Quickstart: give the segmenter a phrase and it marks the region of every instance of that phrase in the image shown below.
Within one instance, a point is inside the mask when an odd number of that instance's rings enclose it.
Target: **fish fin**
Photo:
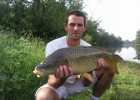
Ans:
[[[81,74],[77,75],[77,78],[80,78],[81,76]]]
[[[103,51],[105,51],[106,53],[107,49],[102,47],[96,46],[79,46],[77,47],[86,48],[93,48]]]
[[[94,46],[91,47],[101,50],[105,52],[107,52],[107,49],[102,47]]]
[[[115,61],[117,62],[124,61],[123,58],[122,59],[119,55],[115,54],[113,55],[113,59],[117,60]]]
[[[119,74],[118,70],[116,66],[116,63],[114,61],[111,65],[115,71],[117,75],[118,74]]]
[[[119,55],[115,54],[113,56],[114,61],[111,62],[111,66],[112,66],[116,73],[117,74],[119,74],[117,67],[117,63],[121,61],[123,61],[123,57],[122,59]]]
[[[94,81],[94,80],[91,74],[87,73],[83,73],[82,75],[86,78],[93,83]]]

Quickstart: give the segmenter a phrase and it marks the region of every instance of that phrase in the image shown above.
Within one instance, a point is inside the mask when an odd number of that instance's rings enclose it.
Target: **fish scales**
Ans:
[[[94,69],[95,67],[96,69],[96,65],[97,61],[96,63],[96,58],[93,57],[89,55],[88,56],[84,56],[77,58],[68,60],[69,65],[73,70],[75,74],[88,72]]]
[[[65,51],[62,51],[66,57],[66,59],[68,59],[69,66],[73,69],[73,72],[74,70],[76,75],[76,73],[79,74],[76,72],[82,73],[80,72],[84,73],[86,70],[87,68],[87,71],[90,71],[92,67],[93,70],[96,66],[95,66],[96,64],[96,60],[98,60],[94,58],[94,59],[93,61],[93,57],[89,56],[90,55],[94,52],[92,51],[99,51],[97,52],[101,51],[95,48],[88,48],[87,50],[87,47],[79,47],[77,48],[66,48],[69,50],[63,49]],[[84,67],[88,65],[88,68]],[[94,60],[95,62],[93,62]]]
[[[115,54],[109,53],[105,50],[98,48],[90,46],[86,47],[82,46],[77,46],[79,47],[74,47],[62,48],[57,50],[49,56],[44,59],[42,63],[41,63],[35,67],[34,74],[41,76],[39,77],[46,75],[53,74],[55,72],[56,68],[60,66],[65,65],[72,68],[74,74],[81,74],[86,73],[90,71],[91,71],[96,68],[97,64],[97,59],[101,58],[105,59],[106,62],[111,65],[116,72],[117,73],[118,73],[116,65],[116,63],[123,60],[120,56]]]

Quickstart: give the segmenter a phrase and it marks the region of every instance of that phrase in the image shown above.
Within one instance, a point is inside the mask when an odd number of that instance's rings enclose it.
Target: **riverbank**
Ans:
[[[34,100],[34,95],[37,89],[41,86],[47,82],[47,77],[41,78],[37,78],[32,72],[37,64],[41,62],[44,57],[45,45],[41,40],[35,39],[30,40],[30,41],[22,37],[18,37],[10,34],[6,35],[7,32],[2,31],[4,32],[0,32],[0,47],[1,45],[0,52],[0,66],[1,64],[0,71],[0,100]],[[101,98],[101,100],[123,100],[121,99],[130,100],[135,100],[140,99],[140,74],[139,76],[140,70],[140,65],[139,63],[129,62],[126,61],[118,64],[119,75],[115,75],[110,87]],[[69,100],[89,100],[89,96],[92,90],[88,90],[84,92],[70,97]]]

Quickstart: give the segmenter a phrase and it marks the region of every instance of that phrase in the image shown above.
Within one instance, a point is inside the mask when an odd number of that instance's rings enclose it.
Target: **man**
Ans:
[[[67,97],[76,93],[79,93],[86,90],[90,87],[94,88],[93,89],[93,92],[91,96],[90,95],[90,100],[99,100],[99,98],[103,93],[105,90],[109,85],[113,77],[115,72],[114,71],[109,65],[105,63],[104,59],[100,58],[101,59],[97,59],[97,68],[93,71],[89,72],[93,77],[95,81],[92,83],[85,78],[81,76],[81,78],[78,78],[74,75],[73,74],[72,70],[68,67],[64,65],[57,68],[55,73],[53,74],[55,75],[49,75],[48,82],[48,83],[39,88],[36,93],[36,100],[63,100],[67,98]],[[55,50],[66,47],[73,47],[81,45],[82,46],[91,46],[90,44],[81,39],[82,36],[86,29],[86,18],[84,14],[80,11],[72,11],[68,13],[66,17],[66,22],[64,25],[64,27],[67,32],[67,36],[64,36],[60,38],[54,40],[48,43],[46,47],[46,56],[47,56],[53,53]],[[84,66],[87,67],[89,66]]]

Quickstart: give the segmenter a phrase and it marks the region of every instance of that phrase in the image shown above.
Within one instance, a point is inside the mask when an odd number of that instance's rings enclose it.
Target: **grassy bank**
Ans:
[[[35,76],[32,72],[33,71],[35,66],[44,58],[45,44],[39,39],[26,39],[23,37],[16,36],[9,33],[14,33],[10,31],[2,31],[1,29],[0,34],[0,47],[1,45],[0,52],[0,100],[34,100],[34,94],[38,87],[39,87],[45,83],[46,83],[47,78],[40,79]],[[140,64],[135,63],[131,62],[124,62],[118,64],[118,69],[120,74],[115,76],[111,85],[101,98],[101,100],[139,100],[140,98],[140,74],[139,76],[140,70]],[[88,90],[80,94],[76,94],[76,95],[70,97],[69,100],[89,100],[89,96],[92,90]]]

